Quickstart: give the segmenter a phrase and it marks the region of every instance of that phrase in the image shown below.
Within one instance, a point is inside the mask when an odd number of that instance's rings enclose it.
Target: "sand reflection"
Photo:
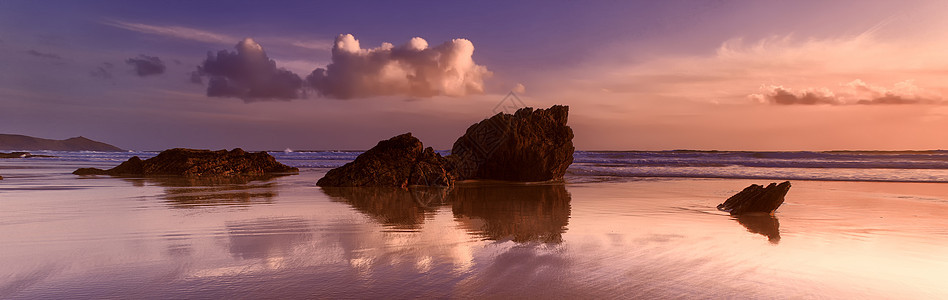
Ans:
[[[564,185],[512,185],[499,188],[497,186],[475,185],[455,189],[450,198],[453,212],[457,221],[471,233],[492,240],[511,240],[515,242],[530,242],[561,243],[570,215],[570,196]]]
[[[426,187],[405,189],[393,188],[323,188],[323,191],[333,199],[347,203],[357,210],[371,217],[382,224],[398,228],[417,229],[441,207],[450,205],[456,222],[470,234],[492,240],[510,240],[520,243],[527,242],[560,243],[568,223],[570,212],[570,196],[563,184],[535,185],[497,183],[472,183],[458,185],[451,189]]]
[[[427,216],[431,216],[443,203],[448,192],[447,188],[415,188],[408,190],[391,187],[324,187],[323,191],[334,201],[338,201],[346,203],[356,210],[371,217],[381,224],[400,229],[418,229]]]
[[[293,253],[293,249],[298,245],[313,239],[312,229],[306,220],[298,218],[262,218],[248,221],[232,222],[226,225],[229,239],[229,251],[235,257],[245,259],[262,259],[285,256]]]
[[[770,243],[774,244],[778,244],[780,240],[779,225],[779,221],[776,216],[765,214],[746,214],[735,217],[735,220],[746,228],[748,232],[759,234],[767,237]]]
[[[278,185],[272,180],[281,176],[269,175],[253,176],[201,177],[163,177],[129,178],[123,179],[137,186],[153,185],[163,187],[164,191],[163,199],[171,206],[177,208],[188,208],[206,206],[229,205],[243,205],[271,203],[277,195]]]

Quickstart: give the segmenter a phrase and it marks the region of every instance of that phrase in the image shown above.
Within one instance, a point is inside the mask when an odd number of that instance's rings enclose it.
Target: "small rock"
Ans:
[[[10,153],[0,153],[0,158],[27,158],[32,156],[30,153],[26,152],[12,152]]]
[[[717,209],[723,211],[728,212],[732,215],[740,215],[748,213],[764,213],[773,214],[776,209],[784,202],[784,198],[791,186],[789,180],[779,184],[772,183],[766,187],[754,184],[746,188],[737,194],[729,198],[723,203],[718,205]]]

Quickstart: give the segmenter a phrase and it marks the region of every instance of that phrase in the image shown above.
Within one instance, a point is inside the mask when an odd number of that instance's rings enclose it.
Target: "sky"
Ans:
[[[532,1],[425,2],[421,1],[9,1],[0,1],[0,132],[58,139],[81,136],[133,150],[160,150],[176,147],[215,149],[240,147],[251,150],[367,149],[384,139],[409,131],[435,149],[448,149],[468,126],[494,114],[511,91],[528,107],[544,108],[557,104],[569,105],[575,148],[582,150],[915,150],[948,149],[948,54],[948,1],[605,1],[593,3]]]

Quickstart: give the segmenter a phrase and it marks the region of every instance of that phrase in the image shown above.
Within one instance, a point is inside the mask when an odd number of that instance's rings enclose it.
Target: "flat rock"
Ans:
[[[225,150],[216,151],[176,148],[163,151],[155,157],[146,160],[142,160],[136,156],[114,168],[107,170],[92,168],[82,168],[77,170],[72,174],[81,175],[145,176],[225,176],[298,172],[297,168],[284,165],[276,161],[274,157],[265,152],[250,153],[238,148],[229,151]]]
[[[522,108],[511,114],[500,113],[471,126],[466,131],[452,146],[452,155],[447,157],[452,166],[451,171],[459,180],[474,179],[483,179],[526,182],[548,181],[562,178],[573,159],[574,146],[572,142],[573,134],[572,130],[567,124],[569,106],[555,105],[547,109]]]
[[[9,153],[0,153],[0,158],[35,158],[50,157],[54,157],[56,156],[42,155],[34,155],[28,152],[13,152]]]
[[[773,182],[766,187],[755,184],[751,185],[740,192],[729,198],[723,203],[718,205],[717,209],[728,212],[732,215],[741,215],[751,213],[763,213],[772,214],[784,201],[785,196],[788,192],[791,186],[789,180],[779,184]]]
[[[405,187],[412,185],[437,186],[451,186],[455,179],[445,170],[446,160],[429,147],[424,149],[422,142],[409,133],[405,133],[380,142],[374,147],[358,156],[355,160],[342,166],[331,170],[322,178],[317,181],[317,186],[330,187],[378,186]]]

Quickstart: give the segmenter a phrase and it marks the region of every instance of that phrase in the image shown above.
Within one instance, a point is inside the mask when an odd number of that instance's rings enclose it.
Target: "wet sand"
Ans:
[[[794,181],[787,200],[774,216],[731,217],[713,207],[749,184],[766,181],[721,179],[573,180],[566,184],[511,185],[486,182],[461,184],[453,189],[321,189],[314,184],[323,171],[309,169],[296,176],[228,181],[213,180],[81,178],[67,173],[69,167],[4,165],[0,188],[0,298],[262,298],[311,297],[330,298],[505,297],[820,298],[948,298],[948,250],[948,184]]]

